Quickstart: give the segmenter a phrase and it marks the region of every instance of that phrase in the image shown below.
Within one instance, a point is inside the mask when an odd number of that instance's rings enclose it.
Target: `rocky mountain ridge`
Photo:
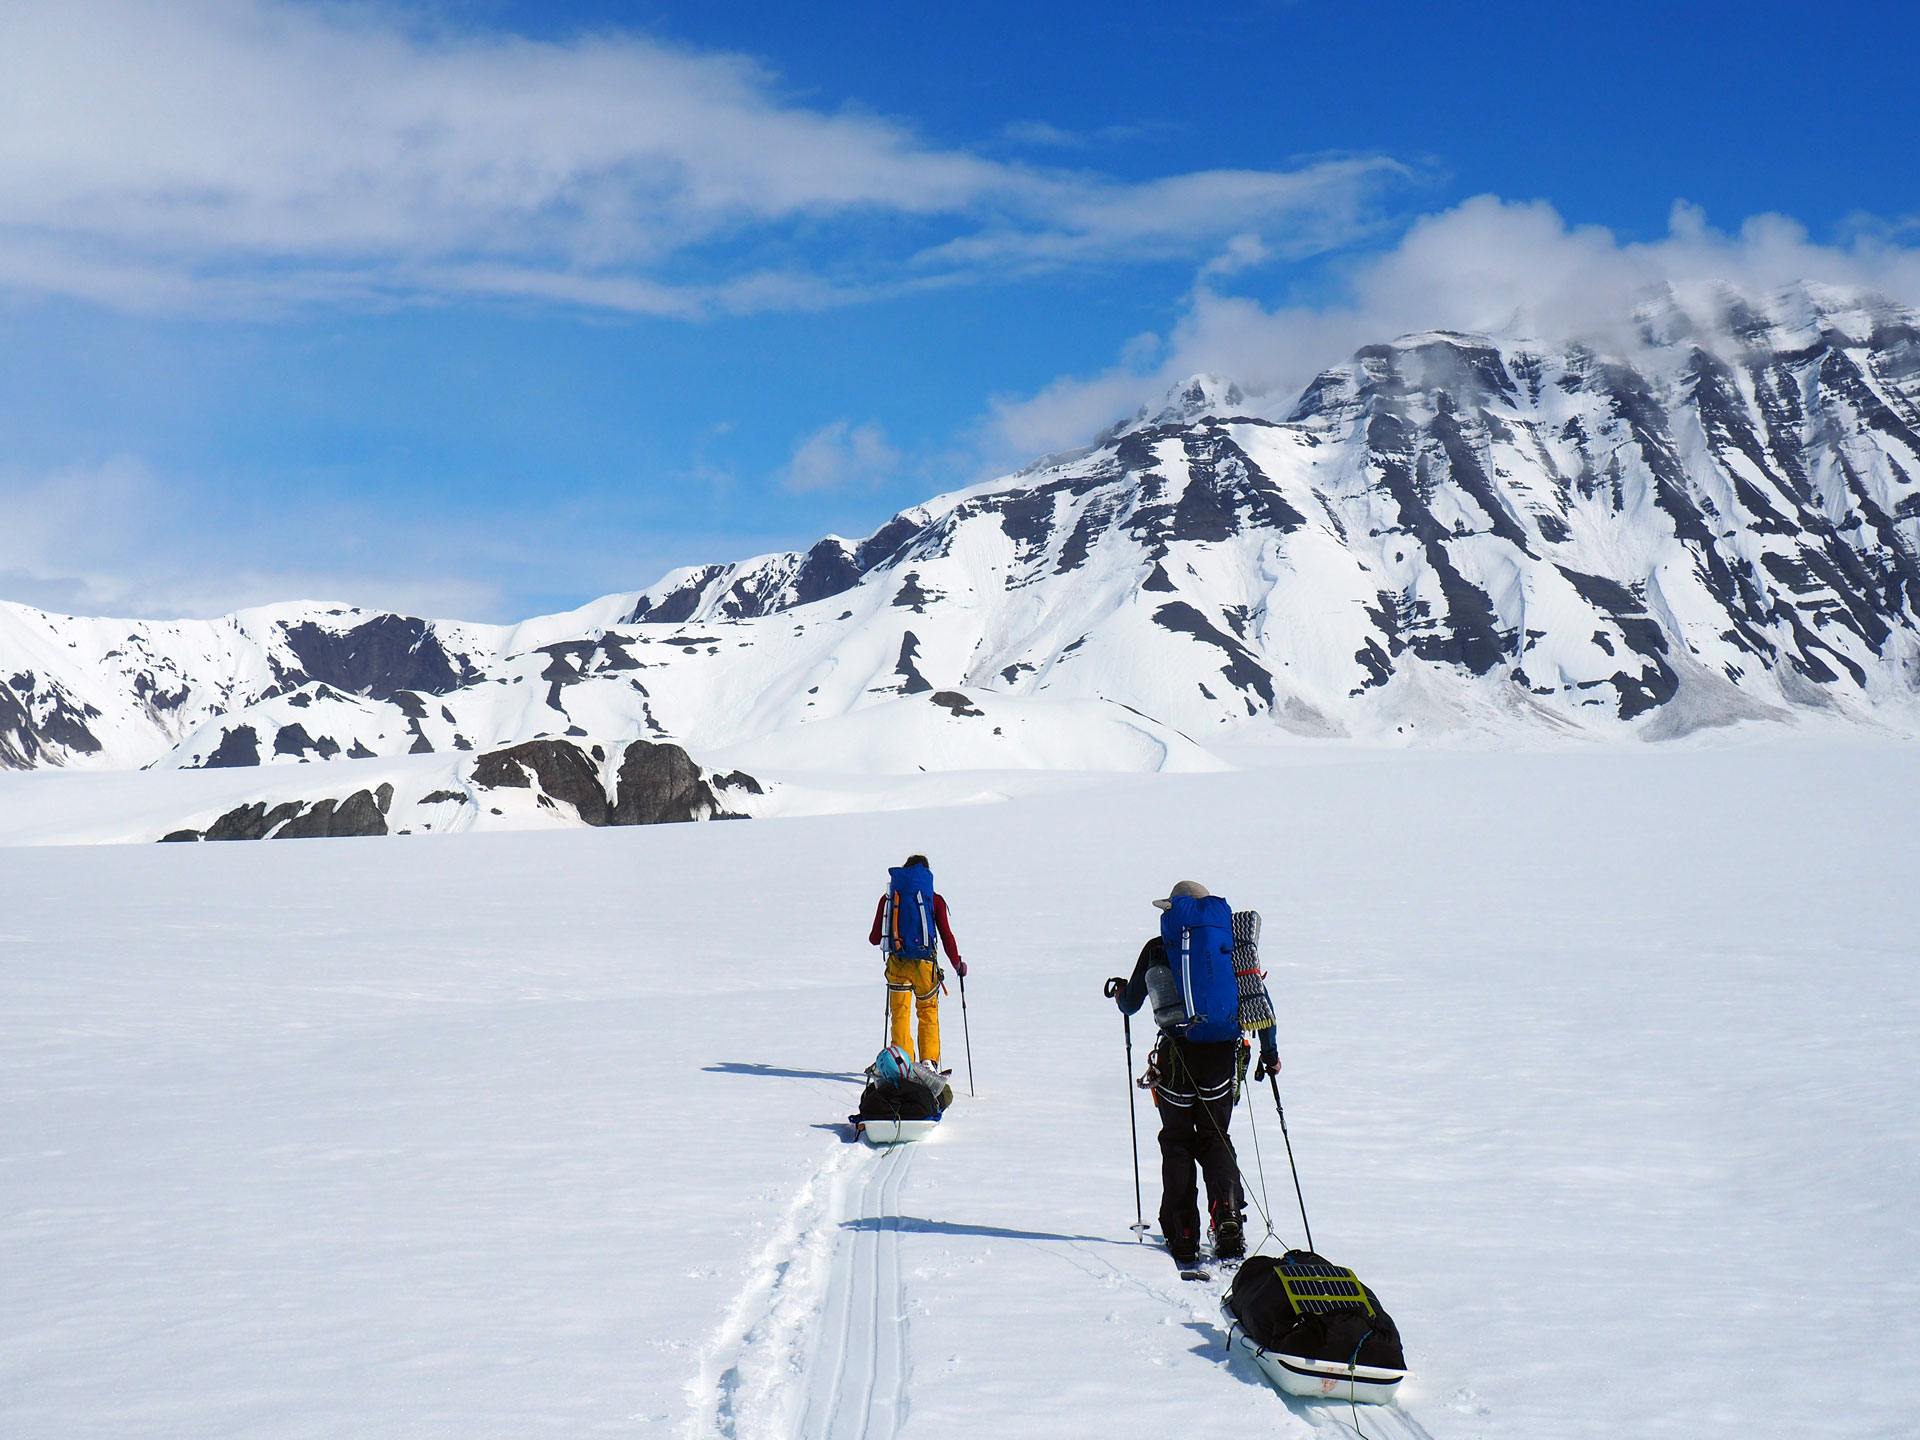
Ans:
[[[0,765],[217,766],[492,748],[538,737],[675,740],[699,754],[934,691],[1104,703],[1114,723],[1201,742],[1295,736],[1412,739],[1561,733],[1666,738],[1725,723],[1812,715],[1910,729],[1920,682],[1920,318],[1884,299],[1803,285],[1760,298],[1722,288],[1645,307],[1626,351],[1437,332],[1364,347],[1279,410],[1256,405],[1225,380],[1201,376],[1084,449],[910,508],[858,541],[828,536],[806,550],[677,571],[646,589],[512,627],[479,626],[305,604],[180,624],[83,620],[0,606]]]

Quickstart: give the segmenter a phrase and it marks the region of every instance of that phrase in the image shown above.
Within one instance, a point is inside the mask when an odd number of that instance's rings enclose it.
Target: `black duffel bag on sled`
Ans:
[[[848,1118],[856,1122],[873,1119],[912,1120],[937,1120],[943,1112],[935,1097],[919,1086],[886,1086],[876,1081],[868,1084],[862,1092],[856,1113]]]
[[[923,1062],[910,1061],[898,1047],[888,1046],[868,1071],[869,1081],[861,1095],[858,1110],[848,1118],[858,1135],[871,1144],[884,1145],[927,1139],[952,1101],[952,1089],[938,1071]]]
[[[1254,1254],[1242,1263],[1221,1303],[1230,1345],[1249,1357],[1283,1391],[1300,1397],[1381,1403],[1389,1401],[1407,1372],[1399,1331],[1372,1291],[1347,1268],[1335,1266],[1310,1250],[1290,1250],[1280,1257]]]

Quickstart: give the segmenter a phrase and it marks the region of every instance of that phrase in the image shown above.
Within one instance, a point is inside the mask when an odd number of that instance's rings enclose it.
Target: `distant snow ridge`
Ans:
[[[0,605],[0,764],[194,767],[486,749],[543,736],[671,738],[698,752],[762,741],[783,762],[856,769],[843,748],[879,744],[855,713],[934,692],[1094,705],[1056,718],[1065,730],[1114,718],[1200,744],[1281,735],[1407,739],[1564,732],[1669,737],[1736,721],[1811,715],[1911,729],[1920,661],[1920,319],[1874,296],[1802,285],[1756,299],[1719,286],[1646,306],[1632,353],[1441,332],[1368,347],[1318,377],[1286,412],[1257,412],[1229,380],[1199,376],[1086,450],[905,510],[863,541],[827,537],[805,551],[678,571],[645,590],[510,628],[464,625],[305,603],[180,624],[82,620]],[[1029,723],[1022,744],[958,744],[969,765],[1059,764]],[[1138,746],[1145,769],[1181,748]]]

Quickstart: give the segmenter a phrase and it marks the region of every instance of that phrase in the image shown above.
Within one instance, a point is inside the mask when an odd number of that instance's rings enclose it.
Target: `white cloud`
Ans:
[[[213,617],[240,609],[307,599],[444,619],[511,624],[539,611],[567,610],[597,596],[639,589],[679,566],[810,544],[817,536],[783,529],[663,530],[645,501],[600,495],[578,499],[540,490],[513,507],[486,511],[410,510],[403,500],[291,502],[264,492],[251,497],[157,474],[137,457],[124,456],[41,474],[0,469],[0,599],[71,615],[161,620]],[[720,495],[736,484],[731,471],[701,462],[677,479]],[[847,440],[853,457],[874,457],[874,427]]]
[[[1109,145],[1138,139],[1154,133],[1175,128],[1165,122],[1143,121],[1110,124],[1087,130],[1073,130],[1040,120],[1011,121],[1001,128],[1000,137],[1012,144],[1035,148],[1082,149],[1097,145]]]
[[[1242,233],[1229,238],[1221,253],[1204,265],[1199,272],[1202,280],[1221,278],[1257,267],[1273,259],[1273,250],[1257,233]]]
[[[285,0],[16,0],[0,8],[0,287],[139,309],[238,308],[486,294],[658,315],[821,307],[997,268],[1186,255],[1248,228],[1285,227],[1317,247],[1368,223],[1373,197],[1402,172],[1379,159],[1328,160],[1291,171],[1206,172],[1129,184],[1088,172],[1041,169],[929,143],[903,123],[853,110],[812,108],[784,96],[777,78],[746,57],[676,48],[628,31],[550,43],[500,33],[426,29],[379,5],[298,6]],[[856,227],[876,217],[913,218],[945,233],[909,272],[907,253],[777,272],[733,263],[733,252],[773,236],[831,255],[820,226]]]
[[[842,419],[822,427],[800,441],[780,475],[780,484],[788,491],[801,494],[879,488],[901,463],[901,454],[887,442],[883,429],[873,422],[856,425]]]
[[[1110,368],[1094,376],[1058,378],[1030,396],[995,398],[981,426],[988,463],[1002,467],[1077,445],[1191,374],[1213,371],[1284,405],[1322,369],[1342,361],[1359,346],[1426,329],[1505,332],[1554,341],[1577,337],[1617,350],[1635,344],[1631,316],[1635,305],[1663,284],[1680,291],[1724,280],[1752,294],[1803,281],[1865,288],[1920,306],[1920,249],[1900,243],[1901,228],[1857,223],[1845,244],[1815,243],[1798,223],[1777,213],[1752,217],[1732,233],[1717,231],[1693,205],[1675,204],[1666,236],[1650,242],[1625,242],[1601,226],[1571,226],[1546,202],[1513,202],[1483,195],[1417,221],[1391,249],[1344,265],[1341,294],[1327,304],[1268,307],[1255,300],[1223,293],[1212,283],[1235,270],[1235,243],[1202,270],[1181,317],[1165,335],[1134,340]]]
[[[1144,373],[1125,364],[1091,378],[1061,377],[1027,397],[993,397],[986,420],[988,469],[998,470],[1026,463],[1038,457],[1084,445],[1114,421],[1136,411],[1155,391],[1167,388],[1158,381],[1159,368]]]
[[[1081,132],[1072,131],[1045,121],[1012,121],[1003,126],[1001,132],[1003,138],[1015,144],[1034,147],[1057,148],[1079,148],[1088,142]]]
[[[303,597],[334,599],[431,616],[490,618],[498,616],[504,597],[493,582],[466,578],[434,559],[420,563],[425,535],[394,534],[368,546],[363,527],[324,513],[281,514],[215,533],[194,517],[223,506],[189,486],[165,484],[137,458],[123,456],[38,476],[0,473],[0,503],[9,521],[0,531],[0,598],[63,613],[130,618],[203,617]]]
[[[1291,172],[1247,171],[1198,172],[1122,186],[1091,180],[1055,180],[1040,224],[999,226],[944,242],[918,256],[920,265],[1010,265],[1030,269],[1123,257],[1163,259],[1193,255],[1237,235],[1243,251],[1264,232],[1272,234],[1266,253],[1296,258],[1328,250],[1363,237],[1378,223],[1371,211],[1383,185],[1413,177],[1407,168],[1383,159],[1366,157],[1322,161]]]

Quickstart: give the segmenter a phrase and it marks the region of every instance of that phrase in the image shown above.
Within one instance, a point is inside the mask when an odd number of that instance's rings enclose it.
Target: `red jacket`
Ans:
[[[946,903],[943,897],[936,893],[933,898],[935,924],[947,958],[956,961],[961,958],[950,927]],[[887,897],[883,895],[877,905],[870,937],[870,944],[878,945],[882,944],[882,933]]]

